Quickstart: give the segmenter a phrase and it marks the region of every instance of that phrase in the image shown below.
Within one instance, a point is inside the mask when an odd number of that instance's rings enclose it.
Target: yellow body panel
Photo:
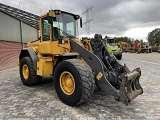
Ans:
[[[53,48],[51,43],[53,42],[50,41],[46,41],[48,42],[43,42],[39,43],[39,53],[42,54],[52,54],[53,49],[51,48]]]
[[[37,75],[41,76],[48,75],[52,75],[53,66],[53,62],[52,57],[43,57],[39,58],[39,61],[37,63]]]
[[[69,43],[59,44],[58,41],[44,41],[40,43],[39,44],[39,53],[41,54],[45,54],[58,55],[62,54],[66,52],[70,52],[70,45],[69,40],[64,40]]]
[[[50,10],[49,15],[50,16],[56,16],[54,11],[52,10]]]
[[[54,10],[49,10],[49,12],[41,15],[40,18],[42,18],[48,16],[53,16],[54,18],[55,15]]]
[[[33,51],[36,51],[37,53],[39,45],[40,41],[41,40],[35,40],[37,41],[27,43],[27,47],[31,47],[35,50]]]

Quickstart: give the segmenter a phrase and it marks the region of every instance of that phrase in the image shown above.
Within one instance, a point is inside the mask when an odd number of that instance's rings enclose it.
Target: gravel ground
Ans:
[[[120,63],[126,63],[128,67],[132,70],[137,67],[141,67],[142,75],[140,81],[141,85],[144,89],[144,93],[136,98],[132,102],[129,106],[125,106],[125,105],[119,102],[115,101],[113,97],[105,94],[102,92],[96,92],[91,98],[88,102],[78,107],[70,107],[62,103],[57,96],[55,92],[54,86],[51,78],[47,77],[43,78],[42,84],[35,86],[31,87],[27,87],[23,85],[20,79],[18,67],[17,67],[2,71],[0,71],[0,119],[4,120],[15,119],[20,119],[20,120],[24,119],[28,120],[29,119],[42,119],[53,120],[51,119],[60,120],[119,120],[126,120],[130,119],[135,120],[160,120],[160,54],[156,53],[145,54],[123,53],[123,57]]]

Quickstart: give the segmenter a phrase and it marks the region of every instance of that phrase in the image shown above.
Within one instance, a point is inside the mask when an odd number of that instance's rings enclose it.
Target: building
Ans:
[[[17,60],[19,56],[20,51],[24,46],[27,42],[35,40],[38,38],[38,28],[39,30],[38,24],[39,16],[27,12],[10,6],[5,5],[1,3],[0,4],[0,71],[6,69],[13,67],[17,65]]]

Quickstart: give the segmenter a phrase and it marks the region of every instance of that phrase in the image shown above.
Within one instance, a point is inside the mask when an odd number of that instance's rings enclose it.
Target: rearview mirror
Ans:
[[[82,17],[80,17],[80,26],[82,29]]]

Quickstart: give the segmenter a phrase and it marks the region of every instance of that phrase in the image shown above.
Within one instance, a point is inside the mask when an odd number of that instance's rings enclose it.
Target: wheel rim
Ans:
[[[23,77],[27,80],[29,76],[29,70],[27,65],[25,64],[24,64],[22,69]]]
[[[62,90],[66,95],[70,95],[73,94],[74,90],[75,92],[75,82],[74,78],[70,72],[65,71],[61,74],[60,79],[60,86]]]

